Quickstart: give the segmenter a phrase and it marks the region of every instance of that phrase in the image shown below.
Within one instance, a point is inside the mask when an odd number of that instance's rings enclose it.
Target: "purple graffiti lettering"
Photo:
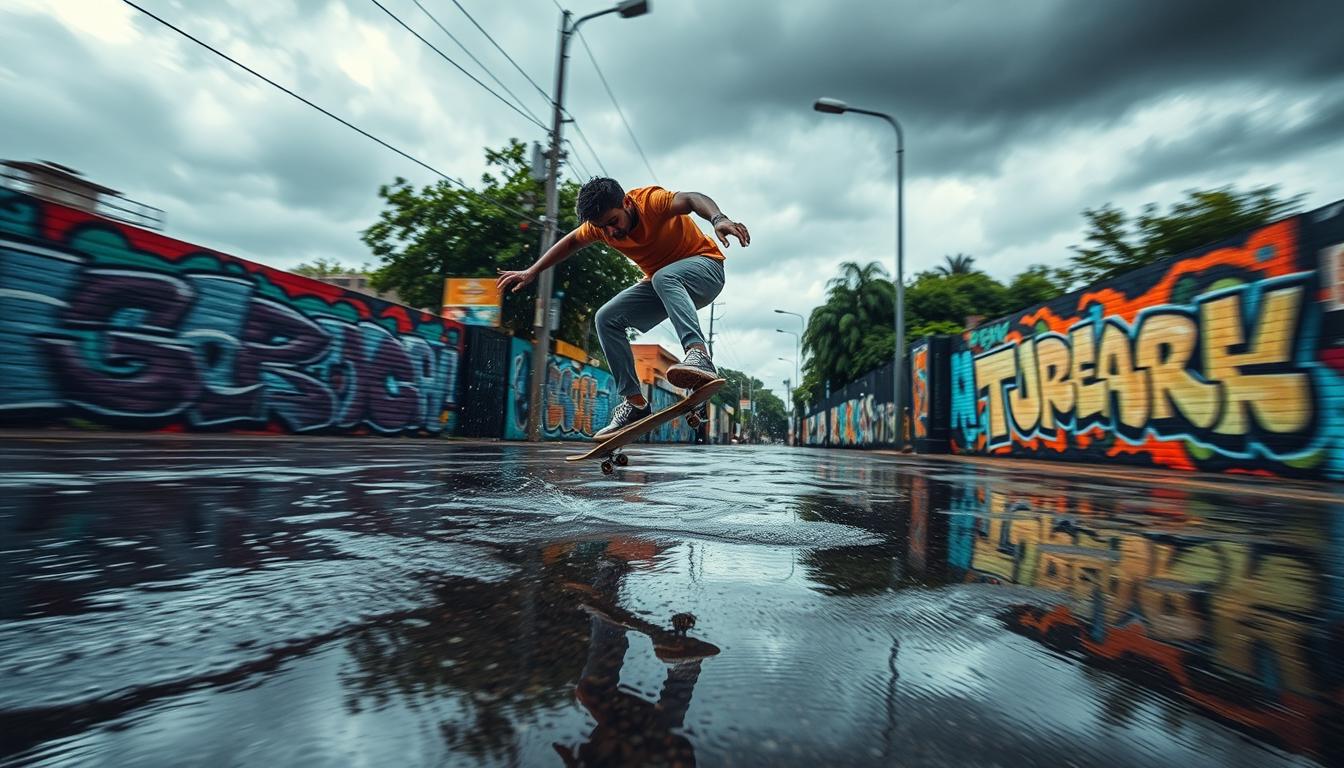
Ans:
[[[109,269],[87,270],[61,321],[75,332],[75,338],[55,338],[42,340],[54,372],[63,385],[69,400],[97,414],[152,417],[172,415],[186,408],[199,394],[202,385],[191,348],[154,332],[171,332],[190,305],[192,292],[185,282],[166,276]]]

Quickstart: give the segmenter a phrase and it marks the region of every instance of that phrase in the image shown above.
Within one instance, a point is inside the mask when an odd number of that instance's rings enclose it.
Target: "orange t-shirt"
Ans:
[[[670,210],[674,194],[656,185],[629,190],[627,194],[637,213],[637,223],[625,239],[608,239],[603,231],[589,222],[584,222],[574,231],[581,247],[600,241],[614,248],[632,260],[649,278],[662,267],[682,259],[700,255],[723,261],[725,257],[715,242],[702,231],[688,215],[673,214]]]

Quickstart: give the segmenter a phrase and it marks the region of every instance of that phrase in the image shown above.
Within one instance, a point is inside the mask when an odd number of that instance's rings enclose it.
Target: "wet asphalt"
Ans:
[[[352,439],[12,437],[0,440],[0,765],[271,766],[278,765],[1251,766],[1344,764],[1344,504],[1324,486],[1302,495],[1264,483],[1210,487],[1046,474],[1012,463],[984,466],[781,446],[633,447],[630,465],[605,478],[595,463],[562,461],[579,446]]]

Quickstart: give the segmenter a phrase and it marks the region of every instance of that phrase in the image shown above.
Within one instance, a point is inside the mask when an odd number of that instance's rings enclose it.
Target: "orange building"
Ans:
[[[676,389],[666,382],[666,373],[670,367],[680,362],[680,358],[668,351],[658,344],[632,344],[631,348],[634,355],[637,378],[643,384],[653,385],[659,379],[665,388]]]

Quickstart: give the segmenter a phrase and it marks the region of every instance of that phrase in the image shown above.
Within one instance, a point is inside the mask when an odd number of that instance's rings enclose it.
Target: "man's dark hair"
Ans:
[[[594,221],[605,212],[611,209],[620,207],[624,204],[625,193],[620,184],[611,178],[595,177],[583,185],[578,194],[576,205],[576,213],[581,221]]]

